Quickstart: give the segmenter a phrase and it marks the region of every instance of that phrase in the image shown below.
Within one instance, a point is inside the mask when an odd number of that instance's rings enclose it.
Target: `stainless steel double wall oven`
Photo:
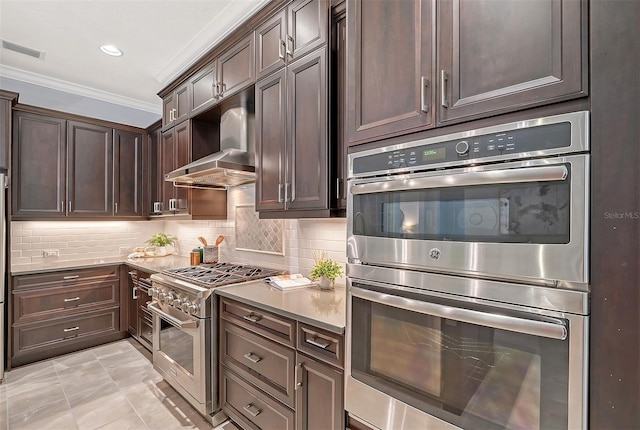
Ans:
[[[349,289],[346,408],[350,414],[378,428],[578,429],[586,427],[589,293],[588,265],[589,151],[587,111],[512,123],[351,154],[347,220],[347,269]]]

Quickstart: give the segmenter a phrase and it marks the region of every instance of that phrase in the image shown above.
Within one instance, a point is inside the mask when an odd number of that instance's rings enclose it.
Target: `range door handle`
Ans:
[[[556,323],[532,320],[505,315],[490,313],[444,305],[392,295],[392,289],[387,295],[374,291],[356,287],[352,287],[351,292],[354,297],[401,309],[447,319],[519,333],[559,340],[566,340],[568,333],[565,325],[560,320]]]
[[[194,320],[181,320],[172,316],[167,313],[163,311],[152,303],[148,303],[147,307],[151,312],[169,323],[175,327],[182,329],[194,329],[198,328],[198,321]]]
[[[504,184],[515,183],[544,182],[565,180],[568,176],[568,168],[562,165],[550,166],[532,167],[517,169],[509,169],[478,171],[474,171],[455,174],[448,174],[444,173],[432,176],[373,182],[373,183],[356,184],[351,187],[352,194],[368,194],[395,191],[438,188],[446,188],[477,185]]]

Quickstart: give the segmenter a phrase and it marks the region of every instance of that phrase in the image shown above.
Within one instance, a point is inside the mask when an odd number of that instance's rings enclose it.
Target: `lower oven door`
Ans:
[[[208,361],[210,354],[204,340],[210,336],[210,319],[199,319],[164,306],[156,302],[152,302],[147,306],[153,315],[153,361],[154,367],[172,387],[184,397],[200,412],[205,415],[211,412],[211,398],[207,384],[209,380],[209,368]]]
[[[380,428],[397,429],[432,428],[497,429],[581,429],[586,427],[587,316],[567,314],[436,293],[405,287],[391,287],[375,283],[351,282],[348,333],[346,408],[348,412]]]

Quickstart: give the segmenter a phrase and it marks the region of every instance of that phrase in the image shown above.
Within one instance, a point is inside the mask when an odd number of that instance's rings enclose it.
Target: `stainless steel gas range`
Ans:
[[[223,414],[216,414],[219,408],[219,402],[217,396],[217,354],[215,346],[217,343],[215,288],[226,285],[277,275],[284,272],[254,266],[225,263],[195,266],[167,270],[151,276],[152,284],[150,291],[152,302],[147,306],[153,314],[154,323],[153,334],[153,361],[154,367],[172,387],[191,403],[194,408],[204,415],[209,417],[215,426],[225,418]]]

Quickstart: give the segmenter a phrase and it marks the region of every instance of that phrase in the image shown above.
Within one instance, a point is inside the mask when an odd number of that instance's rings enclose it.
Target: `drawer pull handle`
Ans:
[[[254,363],[257,363],[261,361],[262,359],[263,358],[250,352],[247,353],[243,356],[248,360]]]
[[[64,280],[69,280],[76,279],[80,277],[80,275],[72,275],[68,276],[64,276],[63,279]]]
[[[244,410],[248,412],[251,416],[256,417],[261,413],[261,410],[256,407],[252,404],[251,403],[243,407]]]
[[[248,314],[250,315],[243,316],[243,320],[244,319],[253,323],[257,323],[261,318],[261,316],[252,314]]]
[[[73,298],[68,298],[64,299],[64,302],[71,302],[80,300],[80,297],[75,297]]]
[[[318,338],[307,338],[305,341],[310,344],[318,347],[324,349],[326,349],[331,343],[327,341],[322,340]]]
[[[77,327],[67,328],[66,328],[62,330],[66,333],[71,332],[78,330],[79,330],[79,326],[75,326]]]

